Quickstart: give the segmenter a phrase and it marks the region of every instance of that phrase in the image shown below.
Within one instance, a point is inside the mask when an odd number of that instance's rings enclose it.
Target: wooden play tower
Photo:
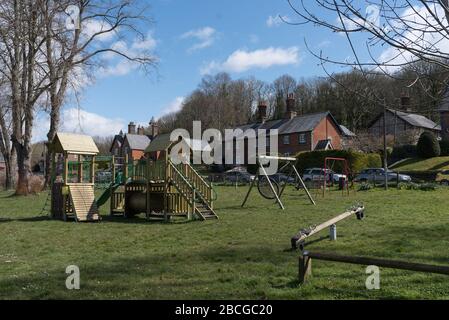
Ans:
[[[218,219],[213,207],[215,193],[210,183],[206,182],[189,163],[175,164],[170,158],[170,150],[174,144],[170,139],[170,135],[160,135],[152,141],[146,151],[146,159],[130,161],[126,157],[122,172],[124,176],[122,185],[111,186],[110,195],[111,214],[122,214],[126,217],[131,217],[140,213],[144,213],[148,219],[152,218],[168,220],[173,217],[184,217],[190,220],[196,218],[201,220]]]
[[[94,191],[95,175],[95,157],[99,151],[92,138],[89,136],[65,133],[57,133],[49,149],[52,158],[51,177],[51,186],[52,190],[51,205],[51,216],[56,219],[61,219],[65,221],[69,219],[73,219],[78,222],[87,221],[96,221],[100,220],[99,211],[95,199]]]

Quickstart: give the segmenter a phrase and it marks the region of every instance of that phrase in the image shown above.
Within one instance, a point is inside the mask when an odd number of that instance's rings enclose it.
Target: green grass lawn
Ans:
[[[391,169],[402,171],[428,171],[449,169],[449,159],[448,155],[443,157],[436,157],[428,159],[412,158],[407,159],[396,166],[391,167]]]
[[[384,191],[379,189],[342,196],[340,192],[331,193],[324,198],[317,196],[317,206],[312,206],[303,194],[289,188],[284,196],[286,211],[281,211],[271,202],[254,193],[245,209],[239,208],[247,188],[219,187],[216,208],[221,220],[203,222],[151,223],[139,218],[128,220],[105,217],[103,222],[91,224],[55,221],[39,214],[45,200],[46,194],[24,198],[10,197],[9,193],[0,193],[0,299],[117,299],[355,299],[404,298],[449,299],[449,277],[445,276],[388,269],[381,269],[381,290],[369,291],[365,289],[365,267],[319,261],[313,263],[313,276],[308,284],[297,286],[298,252],[290,251],[290,238],[301,228],[322,222],[342,212],[357,201],[363,201],[367,208],[364,222],[351,218],[338,224],[338,240],[334,243],[325,238],[307,246],[307,250],[368,256],[444,265],[449,265],[449,189],[442,188],[432,192],[397,190]],[[65,288],[65,268],[71,264],[79,265],[81,273],[81,291],[70,291]]]

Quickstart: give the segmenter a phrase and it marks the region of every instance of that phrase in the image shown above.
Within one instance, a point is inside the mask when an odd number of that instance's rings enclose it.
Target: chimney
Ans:
[[[295,101],[294,94],[290,93],[286,101],[286,109],[287,109],[285,117],[287,119],[292,119],[296,117],[297,116],[297,112],[295,110]]]
[[[159,132],[159,126],[156,121],[152,118],[149,124],[150,126],[151,134],[152,138],[156,138],[154,137],[158,136]]]
[[[267,117],[267,105],[265,101],[260,101],[258,105],[257,116],[257,122],[259,122],[263,123],[266,121]]]
[[[145,134],[145,130],[143,126],[139,126],[137,130],[137,134],[139,135],[143,135]]]
[[[128,134],[136,134],[136,126],[134,122],[130,122],[128,126]]]
[[[411,107],[411,98],[407,95],[402,95],[401,98],[401,103],[402,109],[406,111],[407,112],[412,112]]]

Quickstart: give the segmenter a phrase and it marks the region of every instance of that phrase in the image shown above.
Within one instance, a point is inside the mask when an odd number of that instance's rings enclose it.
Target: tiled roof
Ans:
[[[431,120],[422,115],[410,113],[407,113],[400,111],[389,109],[387,110],[392,113],[396,113],[398,117],[411,125],[416,127],[429,129],[436,130],[441,130],[441,127]]]
[[[356,135],[356,134],[349,130],[346,126],[340,125],[340,127],[342,131],[344,136],[351,137],[355,137]]]
[[[254,123],[243,125],[236,128],[245,131],[248,129],[259,129],[272,130],[277,129],[279,135],[289,134],[293,133],[308,132],[313,131],[317,125],[321,122],[324,117],[330,116],[333,121],[342,134],[343,133],[340,127],[330,112],[320,112],[322,113],[317,113],[298,116],[291,119],[285,119],[273,120],[262,123]]]
[[[145,135],[130,134],[126,134],[125,138],[128,142],[129,145],[132,150],[144,150],[147,148],[151,141],[149,137]]]

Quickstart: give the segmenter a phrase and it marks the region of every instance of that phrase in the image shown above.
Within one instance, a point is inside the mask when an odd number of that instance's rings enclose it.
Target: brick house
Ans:
[[[342,137],[344,134],[340,126],[329,111],[298,116],[294,110],[295,100],[291,94],[287,100],[287,111],[283,119],[273,120],[267,121],[267,107],[263,102],[258,105],[257,122],[237,127],[236,129],[240,129],[244,132],[249,129],[259,130],[264,128],[268,132],[274,129],[278,129],[278,154],[286,156],[292,156],[300,152],[319,150],[337,149],[341,149],[342,145]],[[245,163],[248,159],[248,155],[245,153]],[[246,147],[248,142],[246,142],[245,151]]]
[[[157,136],[159,132],[159,128],[155,121],[151,120],[150,125],[151,135],[146,134],[144,126],[138,126],[136,130],[135,122],[130,122],[128,126],[128,133],[124,135],[122,131],[117,135],[115,136],[111,145],[110,152],[113,155],[117,157],[124,157],[127,155],[129,159],[136,160],[143,158],[145,155],[145,151],[148,146],[151,142],[153,138]]]

